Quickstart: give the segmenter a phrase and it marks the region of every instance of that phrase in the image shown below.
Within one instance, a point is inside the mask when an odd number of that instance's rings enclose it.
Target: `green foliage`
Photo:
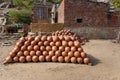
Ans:
[[[63,0],[51,0],[52,3],[59,3]]]
[[[9,0],[8,0],[4,0],[2,1],[9,2]]]
[[[112,0],[110,1],[114,4],[115,8],[120,8],[120,0]]]
[[[27,10],[13,10],[9,12],[9,16],[10,16],[8,20],[11,22],[21,23],[25,23],[29,24],[31,21],[31,14],[32,16],[31,12],[30,12]]]
[[[13,5],[19,9],[20,10],[15,10],[9,11],[9,15],[10,17],[8,19],[9,22],[22,23],[28,23],[28,25],[31,21],[32,17],[32,10],[34,6],[34,4],[38,1],[40,0],[4,0],[7,2],[12,1]],[[55,3],[59,3],[63,0],[50,0],[50,2]]]
[[[27,9],[32,10],[32,9],[34,5],[34,3],[38,0],[13,0],[13,5],[15,5],[17,7]]]
[[[37,0],[15,0],[11,0],[12,1],[13,1],[13,5],[19,9],[20,10],[16,10],[12,11],[14,10],[10,11],[9,12],[9,16],[10,16],[8,20],[10,22],[14,22],[19,23],[17,22],[22,23],[28,23],[28,25],[31,21],[32,16],[31,18],[32,14],[32,11],[34,4]],[[5,1],[11,1],[10,0],[8,0]]]

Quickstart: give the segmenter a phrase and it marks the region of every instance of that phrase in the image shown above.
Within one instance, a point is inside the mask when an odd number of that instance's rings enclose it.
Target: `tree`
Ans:
[[[50,0],[51,2],[55,3],[59,3],[63,0]]]
[[[119,8],[120,10],[120,0],[111,0],[111,1],[115,7],[115,8]]]
[[[8,18],[9,22],[21,23],[25,23],[30,24],[31,20],[31,15],[32,15],[29,11],[25,10],[11,10],[9,13],[9,20]]]
[[[15,6],[23,9],[24,8],[25,9],[32,10],[33,7],[35,2],[39,0],[13,0],[13,5]]]
[[[9,16],[10,16],[8,20],[10,22],[23,23],[28,23],[28,25],[31,21],[32,17],[32,10],[34,6],[34,5],[37,1],[41,1],[39,0],[5,0],[9,2],[9,1],[13,1],[12,2],[14,6],[19,8],[19,10],[14,10],[13,12],[13,10],[9,12]],[[63,0],[50,0],[50,2],[59,3]]]
[[[32,11],[34,4],[37,0],[11,0],[12,1],[14,6],[17,7],[18,7],[19,10],[16,10],[12,11],[14,10],[9,11],[9,16],[10,16],[8,20],[10,22],[23,23],[27,23],[28,25],[31,21],[32,17]],[[6,0],[6,3],[8,1],[9,3],[10,0]]]

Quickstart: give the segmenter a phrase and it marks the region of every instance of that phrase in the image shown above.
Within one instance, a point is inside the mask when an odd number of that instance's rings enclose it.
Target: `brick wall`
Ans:
[[[44,5],[38,4],[37,4],[34,6],[33,13],[33,17],[32,22],[38,22],[40,20],[50,20],[51,16],[50,12],[47,11],[51,10],[51,6]],[[39,11],[41,8],[44,14],[41,15],[43,16],[40,16],[41,12]]]
[[[64,8],[59,11],[65,10],[64,11],[64,15],[59,15],[57,16],[61,18],[63,16],[64,16],[64,20],[63,22],[65,25],[64,29],[70,29],[76,33],[80,36],[84,36],[92,39],[112,39],[116,38],[118,33],[120,29],[120,11],[118,12],[113,13],[111,19],[108,19],[108,13],[107,13],[109,9],[109,4],[103,3],[91,2],[87,0],[64,0]],[[77,23],[76,20],[77,18],[81,18],[83,20],[82,23]]]
[[[115,39],[116,38],[118,33],[120,29],[120,27],[80,27],[72,28],[75,26],[70,26],[72,27],[66,27],[63,29],[70,29],[74,32],[77,33],[78,36],[82,36],[86,37],[90,39]]]
[[[59,9],[58,13],[62,13],[62,11],[64,11],[64,15],[62,14],[58,14],[58,21],[59,22],[65,23],[65,26],[106,26],[108,25],[107,20],[107,14],[106,14],[109,9],[109,4],[103,3],[94,2],[86,0],[64,0],[64,7],[65,8],[61,7],[63,4],[62,2],[62,4],[59,8],[62,8],[60,9]],[[81,23],[77,23],[76,19],[82,19],[82,22]],[[59,18],[61,18],[64,17],[64,21],[62,21],[63,19],[62,20],[60,19]]]
[[[120,27],[120,11],[117,11],[109,15],[112,17],[109,19],[108,20],[108,26],[115,27]]]

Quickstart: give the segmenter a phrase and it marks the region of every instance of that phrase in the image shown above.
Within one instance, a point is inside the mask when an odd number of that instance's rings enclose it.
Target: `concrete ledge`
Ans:
[[[120,31],[120,27],[64,27],[64,29],[70,29],[74,32],[76,32],[78,36],[82,36],[92,39],[113,39],[117,37],[118,31]]]
[[[31,31],[31,32],[35,32],[33,33],[38,32],[48,32],[46,33],[54,32],[58,30],[62,30],[64,27],[64,25],[62,24],[58,24],[44,23],[39,23],[41,24],[37,23],[32,24],[30,25]]]

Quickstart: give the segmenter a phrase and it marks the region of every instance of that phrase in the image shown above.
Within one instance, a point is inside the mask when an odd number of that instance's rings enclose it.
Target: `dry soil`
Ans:
[[[90,57],[91,61],[94,65],[92,66],[81,64],[62,63],[16,63],[12,64],[4,65],[3,64],[4,59],[8,56],[8,53],[13,49],[14,45],[10,46],[0,46],[0,80],[120,80],[120,44],[113,43],[109,40],[90,40],[90,42],[83,46],[84,50],[85,51],[89,54],[88,56]]]

